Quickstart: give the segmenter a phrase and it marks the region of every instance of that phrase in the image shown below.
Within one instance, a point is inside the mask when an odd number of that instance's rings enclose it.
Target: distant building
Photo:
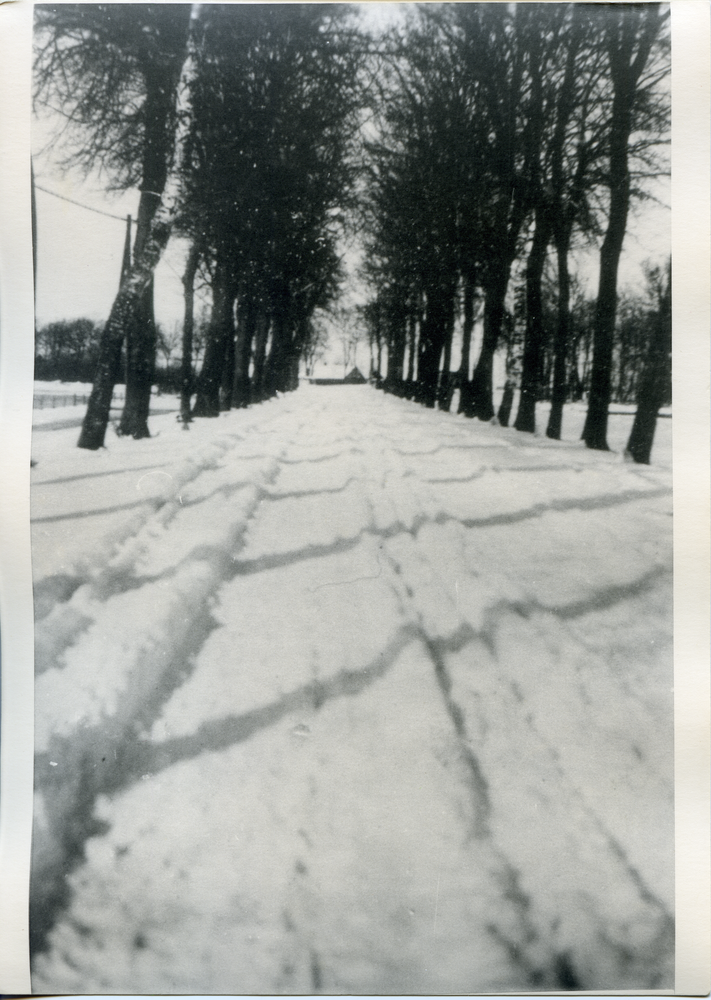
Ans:
[[[313,376],[309,377],[310,383],[314,385],[332,385],[355,384],[365,384],[367,380],[356,366],[346,376],[341,378],[335,377]]]

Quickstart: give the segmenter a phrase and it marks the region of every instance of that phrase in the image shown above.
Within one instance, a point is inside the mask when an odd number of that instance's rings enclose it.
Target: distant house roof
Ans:
[[[330,369],[326,366],[321,366],[319,372],[308,377],[311,384],[320,385],[366,384],[367,380],[362,374],[358,368],[354,367],[345,377],[337,375],[337,370]]]

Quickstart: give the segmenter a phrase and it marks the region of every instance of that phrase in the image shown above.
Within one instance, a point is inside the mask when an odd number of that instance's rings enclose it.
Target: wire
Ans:
[[[36,183],[35,188],[48,194],[83,208],[90,211],[125,223],[126,217],[120,216],[97,209],[82,203],[76,200],[52,191]]]
[[[97,209],[82,203],[76,200],[52,191],[36,183],[35,188],[60,199],[66,201],[90,211],[125,223],[125,216],[120,216]],[[210,301],[197,290],[193,293],[206,305],[210,305]],[[182,281],[182,277],[169,261],[164,258],[165,262],[174,274]],[[153,191],[148,193],[155,194]]]

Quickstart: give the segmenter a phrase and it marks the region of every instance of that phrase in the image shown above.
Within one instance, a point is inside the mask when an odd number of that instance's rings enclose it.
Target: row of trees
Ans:
[[[183,165],[183,203],[178,225],[210,270],[213,295],[213,319],[193,413],[206,417],[297,387],[299,359],[317,338],[313,317],[336,298],[342,273],[338,248],[353,183],[355,145],[358,133],[358,40],[347,8],[319,5],[209,6],[201,17],[198,58],[190,90],[191,124]]]
[[[647,267],[645,293],[622,292],[619,298],[613,348],[611,396],[613,402],[633,404],[638,398],[652,330],[656,329],[662,315],[668,329],[671,320],[669,272],[659,267]],[[38,328],[35,341],[35,379],[91,382],[96,368],[103,325],[87,318],[53,321]],[[589,392],[595,308],[595,300],[586,298],[573,281],[569,324],[570,332],[566,381],[570,398],[577,401]],[[340,360],[345,374],[354,366],[356,346],[369,335],[371,353],[370,372],[380,372],[386,347],[371,307],[351,309],[333,308],[331,318],[339,330]],[[181,387],[181,352],[183,339],[181,323],[176,322],[168,329],[156,323],[157,361],[154,382],[161,388],[179,392]],[[514,288],[513,310],[506,310],[502,333],[507,379],[513,385],[520,380],[525,329],[525,287],[520,285]],[[541,399],[550,401],[553,388],[557,302],[554,282],[549,275],[543,286],[543,318],[544,334],[541,387]],[[193,369],[201,367],[210,326],[210,310],[204,304],[194,317],[191,358]],[[302,356],[308,376],[328,346],[328,332],[322,318],[317,316],[312,323],[313,334]],[[402,381],[402,393],[411,398],[417,393],[417,383]],[[667,366],[663,403],[671,402],[670,371]],[[120,366],[119,382],[125,382],[125,353]],[[450,387],[455,387],[457,373],[455,369],[449,381]]]
[[[104,170],[112,187],[139,186],[141,193],[133,257],[101,336],[96,377],[79,444],[92,449],[103,445],[113,387],[125,351],[127,392],[120,432],[145,437],[157,341],[152,305],[154,268],[171,234],[187,237],[181,412],[186,423],[192,415],[209,416],[296,387],[299,359],[311,357],[324,337],[318,314],[335,303],[343,274],[340,257],[343,235],[357,222],[366,239],[365,275],[373,294],[362,314],[390,390],[400,393],[407,382],[422,403],[449,407],[455,383],[460,389],[460,411],[484,420],[493,417],[493,355],[516,330],[507,313],[511,268],[522,266],[525,282],[518,430],[534,430],[536,402],[552,382],[551,437],[559,437],[563,403],[571,392],[570,252],[577,238],[601,237],[599,294],[595,306],[586,444],[604,449],[613,369],[618,266],[631,198],[642,193],[642,175],[657,173],[656,151],[667,126],[668,41],[664,10],[657,4],[616,5],[463,3],[417,6],[400,26],[375,42],[358,29],[355,10],[341,4],[270,5],[77,4],[37,6],[36,100],[66,115],[69,165]],[[192,367],[193,289],[198,274],[212,287],[212,309],[201,375],[196,384]],[[556,327],[550,351],[543,286],[546,262],[553,249],[557,265]],[[483,340],[472,371],[472,333],[478,312],[483,316]],[[461,365],[451,374],[452,346],[458,319],[461,323]]]
[[[154,268],[171,234],[188,237],[191,247],[184,276],[185,298],[182,417],[209,416],[295,387],[299,358],[320,338],[316,314],[336,298],[342,273],[338,243],[345,229],[353,178],[361,101],[358,76],[363,47],[347,5],[182,5],[77,4],[37,7],[36,102],[60,109],[67,118],[67,164],[105,171],[114,187],[140,186],[141,194],[133,258],[102,334],[96,378],[78,445],[96,449],[103,444],[113,386],[120,374],[121,350],[126,352],[126,404],[118,430],[137,438],[148,435],[147,418],[157,341],[152,305]],[[211,284],[213,305],[201,375],[196,384],[192,373],[193,289],[198,272]]]
[[[631,198],[644,196],[644,178],[663,171],[660,149],[668,129],[668,41],[664,10],[659,4],[464,4],[423,5],[412,13],[405,27],[391,32],[390,57],[383,61],[374,113],[379,127],[370,144],[365,223],[369,236],[365,275],[374,291],[367,313],[371,338],[387,345],[386,390],[413,393],[424,405],[449,408],[454,384],[460,387],[459,411],[486,420],[494,415],[492,376],[494,353],[511,336],[512,312],[524,321],[517,430],[535,430],[535,405],[550,384],[552,403],[547,435],[560,438],[563,403],[578,387],[571,380],[571,250],[576,239],[602,237],[599,288],[594,313],[588,414],[583,437],[590,448],[606,448],[607,413],[613,387],[617,275]],[[557,263],[557,301],[552,364],[548,356],[543,274],[551,250]],[[506,308],[513,265],[523,272],[522,308]],[[470,362],[472,334],[478,311],[483,313],[483,336],[477,361]],[[461,362],[457,373],[449,372],[456,320],[461,320]],[[511,403],[512,385],[506,386],[503,417]]]
[[[668,327],[671,321],[670,265],[644,265],[645,285],[643,292],[624,288],[619,295],[613,341],[610,390],[612,403],[634,404],[638,398],[653,332],[658,329],[661,314]],[[596,300],[585,295],[576,279],[572,276],[565,361],[566,400],[578,401],[589,395],[592,369]],[[507,427],[514,390],[520,386],[527,320],[526,286],[520,275],[514,275],[503,319],[499,348],[505,380],[504,401],[497,409],[497,421]],[[413,337],[405,336],[403,363],[396,380],[386,382],[379,374],[387,362],[387,324],[374,301],[359,312],[370,350],[371,371],[384,389],[412,399],[418,398],[420,388],[415,376],[418,346],[415,323]],[[556,337],[558,326],[557,275],[548,272],[542,286],[542,316],[541,373],[538,388],[538,400],[552,402],[555,385]],[[449,409],[460,382],[461,366],[450,361],[450,368],[440,371],[440,408]],[[452,341],[452,354],[455,358],[463,350],[461,292],[454,305],[458,322]],[[665,364],[663,406],[671,403],[671,368],[668,355]],[[479,301],[473,326],[481,325],[482,309]]]

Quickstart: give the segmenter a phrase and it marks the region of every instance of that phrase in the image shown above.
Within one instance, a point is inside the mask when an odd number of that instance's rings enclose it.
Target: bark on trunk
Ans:
[[[268,397],[288,391],[290,375],[290,344],[292,337],[291,325],[289,321],[288,310],[285,305],[281,303],[281,307],[276,310],[273,319],[273,332],[271,349],[266,363],[265,382],[265,389]]]
[[[248,406],[250,402],[250,390],[249,369],[252,347],[256,325],[256,315],[254,303],[246,297],[238,306],[237,340],[234,361],[234,372],[232,390],[232,407],[241,408]]]
[[[593,340],[593,360],[590,384],[588,409],[582,437],[589,449],[608,450],[607,439],[608,412],[611,395],[612,358],[617,298],[617,278],[620,255],[626,227],[628,196],[628,181],[621,192],[616,192],[610,212],[610,219],[605,239],[601,251],[600,274]]]
[[[607,439],[608,411],[611,393],[612,352],[617,300],[617,281],[619,262],[626,229],[630,191],[630,181],[628,165],[628,145],[632,127],[632,112],[635,100],[637,82],[648,57],[659,23],[659,12],[654,5],[640,5],[638,9],[621,9],[615,13],[616,21],[610,22],[608,47],[613,90],[610,131],[610,206],[608,224],[600,255],[600,277],[594,329],[593,358],[588,409],[582,437],[589,449],[608,450]],[[643,19],[641,36],[637,39],[637,19]]]
[[[134,257],[140,253],[150,231],[150,226],[160,203],[167,179],[168,162],[173,140],[169,127],[172,110],[172,91],[166,71],[158,69],[146,75],[146,95],[144,107],[144,143],[141,192],[136,227]],[[153,280],[145,290],[135,321],[127,331],[126,360],[126,391],[124,408],[118,433],[138,439],[149,437],[148,420],[151,391],[154,373],[157,341],[153,303]]]
[[[252,379],[251,396],[252,401],[263,401],[266,397],[265,381],[266,351],[270,327],[270,317],[260,308],[257,315],[253,375]]]
[[[141,254],[134,261],[130,273],[122,284],[102,333],[97,371],[78,442],[78,447],[94,450],[103,447],[107,425],[109,420],[111,400],[116,379],[117,359],[128,328],[133,320],[145,289],[151,280],[156,266],[169,238],[173,216],[172,209],[166,208],[164,213],[160,213],[154,218],[150,234]]]
[[[153,308],[153,291],[154,283],[152,278],[142,296],[137,310],[127,331],[126,344],[126,388],[124,406],[117,432],[123,436],[129,436],[137,440],[150,436],[148,421],[151,393],[155,367],[155,359],[157,338]]]
[[[566,374],[567,370],[567,348],[570,324],[570,279],[568,267],[568,241],[560,241],[556,248],[558,267],[558,278],[559,294],[557,324],[554,345],[554,369],[551,408],[546,433],[549,438],[560,440],[562,431],[562,415],[567,396]]]
[[[505,264],[499,267],[486,283],[485,288],[484,328],[481,351],[471,381],[462,386],[464,401],[463,413],[469,417],[476,417],[483,421],[490,421],[494,415],[493,398],[493,360],[499,337],[504,314],[504,306],[509,274],[509,265]]]
[[[523,432],[534,433],[536,428],[535,419],[536,403],[540,397],[542,358],[544,340],[543,313],[541,286],[548,245],[551,236],[552,220],[547,205],[539,203],[536,213],[535,231],[527,265],[526,282],[526,325],[524,339],[523,359],[519,405],[514,429]]]
[[[453,307],[453,293],[443,282],[430,288],[427,295],[427,303],[424,323],[421,331],[417,386],[418,390],[418,401],[429,408],[434,408],[437,398],[440,361],[448,327],[448,313]]]
[[[404,313],[394,318],[389,337],[387,371],[385,382],[386,391],[396,394],[400,394],[402,385],[404,361],[406,344],[406,317]]]
[[[672,342],[671,333],[671,277],[669,273],[669,283],[661,302],[640,383],[637,402],[637,409],[626,451],[636,463],[649,465],[659,409],[663,404],[669,380]]]
[[[126,234],[125,238],[119,287],[121,283],[130,271],[132,255],[131,252],[131,240],[132,218],[130,214],[126,217]]]
[[[514,396],[514,387],[512,382],[507,380],[505,385],[501,403],[498,412],[497,417],[499,424],[503,427],[508,427]]]
[[[444,349],[443,367],[440,379],[438,398],[438,403],[439,407],[442,411],[449,412],[453,394],[455,381],[450,370],[451,362],[451,352],[454,329],[454,304],[452,301],[452,307],[448,318]]]
[[[407,382],[412,383],[415,377],[415,362],[417,347],[417,314],[413,311],[410,315],[409,321],[408,338],[408,359]]]
[[[218,267],[213,284],[213,305],[202,368],[198,382],[198,389],[192,416],[201,417],[218,417],[220,412],[220,388],[222,381],[227,337],[234,334],[233,313],[231,292],[223,269]]]
[[[415,366],[416,353],[418,345],[417,341],[418,315],[413,306],[413,308],[409,316],[408,327],[408,356],[407,377],[402,389],[403,396],[409,399],[413,398],[414,390]]]
[[[234,295],[230,294],[230,310],[231,314],[229,327],[226,328],[224,344],[224,357],[222,371],[222,375],[219,392],[220,411],[225,412],[230,410],[232,403],[236,348],[236,341],[234,315]]]
[[[286,391],[295,391],[299,385],[299,373],[300,355],[298,351],[292,347],[287,368],[287,382]]]
[[[193,243],[189,253],[182,281],[184,292],[184,314],[182,344],[180,417],[185,427],[191,420],[191,398],[193,387],[193,373],[192,364],[194,317],[194,283],[199,261],[199,253],[197,246]]]
[[[458,413],[464,413],[466,400],[466,387],[469,382],[471,339],[474,323],[475,284],[469,275],[464,275],[463,330],[462,351],[458,382],[460,387],[460,394],[458,408]]]

